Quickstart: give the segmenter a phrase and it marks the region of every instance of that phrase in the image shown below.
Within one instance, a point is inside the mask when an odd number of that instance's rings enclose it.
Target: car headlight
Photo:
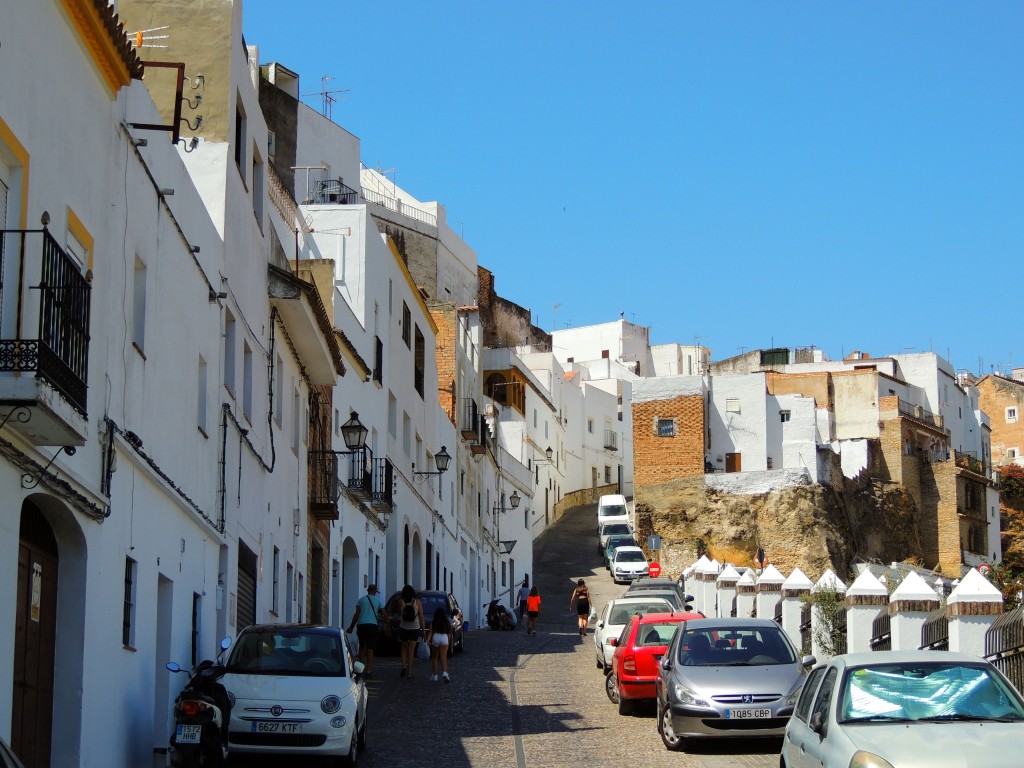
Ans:
[[[341,699],[335,695],[331,695],[324,698],[321,703],[321,709],[326,714],[332,714],[338,711],[341,706]]]
[[[695,691],[681,684],[676,683],[673,690],[675,697],[680,704],[705,707],[710,706],[706,700],[699,697]]]
[[[230,706],[234,708],[236,701],[235,695],[231,692],[227,690],[227,695]]]
[[[849,768],[893,768],[893,766],[885,759],[875,754],[864,751],[858,751],[852,757]]]
[[[342,728],[346,725],[347,721],[344,716],[337,716],[330,721],[331,727],[336,728]]]

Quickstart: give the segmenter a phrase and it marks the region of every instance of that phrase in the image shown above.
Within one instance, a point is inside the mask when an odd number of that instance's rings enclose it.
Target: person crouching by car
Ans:
[[[448,650],[453,640],[453,628],[444,607],[438,607],[434,614],[428,630],[427,642],[430,649],[431,658],[432,674],[430,678],[431,682],[438,682],[438,669],[439,661],[442,672],[441,678],[445,683],[450,682],[448,671]]]
[[[354,627],[359,641],[358,657],[365,667],[364,676],[369,678],[372,674],[375,648],[377,643],[381,624],[387,627],[388,616],[381,601],[377,596],[377,588],[374,583],[367,586],[367,594],[359,598],[356,603],[355,611],[347,631],[351,633]]]
[[[426,624],[424,617],[422,604],[416,595],[416,590],[408,584],[403,587],[399,604],[399,639],[401,646],[401,653],[402,669],[400,675],[411,679],[413,675],[413,665],[417,643],[422,639]]]

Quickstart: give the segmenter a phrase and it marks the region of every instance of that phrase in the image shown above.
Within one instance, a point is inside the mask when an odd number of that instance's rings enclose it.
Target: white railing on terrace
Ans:
[[[362,186],[362,197],[368,201],[384,207],[406,217],[426,224],[433,227],[437,227],[437,219],[435,215],[405,204],[399,199],[369,189]]]

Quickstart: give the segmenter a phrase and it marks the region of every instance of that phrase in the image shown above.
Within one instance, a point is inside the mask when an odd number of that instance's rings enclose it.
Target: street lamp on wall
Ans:
[[[354,452],[364,447],[368,430],[360,421],[357,414],[354,410],[350,412],[350,419],[344,423],[341,427],[342,436],[346,446],[350,452]]]
[[[412,474],[414,479],[421,478],[416,481],[421,483],[426,477],[435,475],[440,476],[447,470],[452,457],[447,453],[445,445],[441,449],[434,457],[435,465],[437,469],[434,471],[415,471],[415,464],[412,465]]]

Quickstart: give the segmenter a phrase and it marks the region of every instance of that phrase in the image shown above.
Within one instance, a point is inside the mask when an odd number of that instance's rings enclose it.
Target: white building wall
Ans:
[[[741,471],[765,470],[767,466],[767,457],[765,427],[766,422],[765,375],[759,374],[712,377],[709,386],[711,397],[708,413],[708,421],[711,437],[710,459],[716,470],[724,471],[726,467],[726,453],[737,453],[741,454]],[[729,411],[731,401],[738,404],[739,411]]]

